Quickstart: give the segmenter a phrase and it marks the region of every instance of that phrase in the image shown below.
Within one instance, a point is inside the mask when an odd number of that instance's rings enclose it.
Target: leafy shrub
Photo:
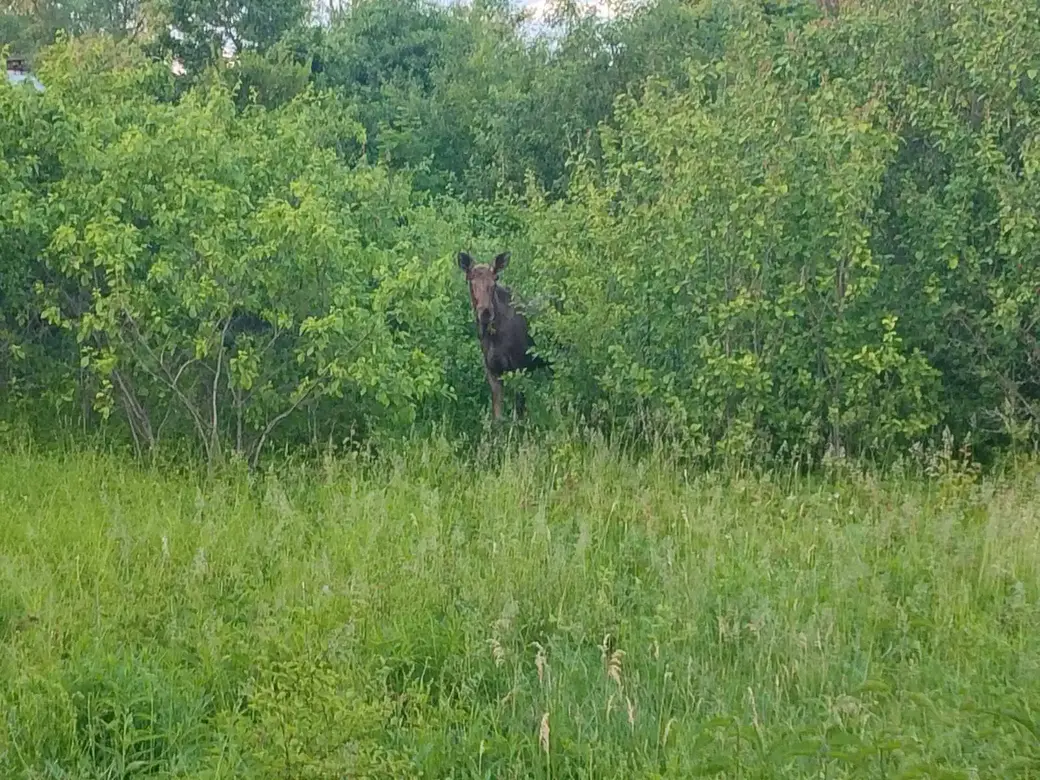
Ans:
[[[303,404],[333,397],[341,400],[323,424],[370,429],[384,418],[407,422],[423,399],[447,392],[438,336],[456,305],[446,248],[409,240],[411,220],[436,231],[436,215],[412,202],[406,180],[336,154],[341,139],[362,132],[345,109],[325,95],[305,92],[277,112],[254,106],[238,113],[231,92],[219,81],[193,89],[177,102],[157,102],[141,85],[154,67],[144,64],[87,75],[73,65],[79,46],[56,52],[45,75],[53,86],[47,97],[79,133],[59,157],[64,174],[42,206],[50,232],[36,289],[43,319],[73,336],[94,384],[93,406],[105,419],[119,408],[140,451],[152,449],[166,431],[192,432],[211,460],[229,448],[255,461],[273,429]],[[86,43],[106,52],[108,43]]]
[[[617,419],[660,419],[691,441],[744,457],[772,451],[883,453],[921,438],[943,421],[965,436],[1007,404],[1019,421],[1034,419],[1037,411],[1038,260],[1034,162],[1038,39],[1021,32],[994,48],[1007,28],[1036,30],[1022,4],[997,1],[978,5],[859,3],[834,19],[779,26],[751,4],[738,4],[720,63],[691,63],[689,86],[660,85],[638,100],[620,99],[617,127],[603,129],[605,163],[584,162],[563,203],[533,196],[529,251],[536,268],[531,284],[564,303],[537,325],[546,341],[557,344],[558,376],[571,395]],[[1010,90],[998,73],[1015,76]]]

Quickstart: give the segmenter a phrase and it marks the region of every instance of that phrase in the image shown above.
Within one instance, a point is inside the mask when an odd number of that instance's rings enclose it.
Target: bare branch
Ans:
[[[971,324],[963,313],[957,317],[978,350],[980,356],[988,365],[998,383],[1007,395],[1017,401],[1026,415],[1036,421],[1040,421],[1040,408],[1023,395],[1020,390],[1020,383],[1015,380],[997,367],[998,363],[992,356],[984,340],[977,336]]]
[[[128,381],[118,369],[113,369],[112,376],[119,390],[127,416],[138,457],[142,455],[146,446],[149,452],[153,450],[155,441],[147,411],[143,407],[137,399]]]
[[[153,378],[169,387],[177,397],[192,418],[198,433],[207,451],[207,456],[211,457],[209,438],[206,432],[204,423],[198,411],[177,385],[163,361],[157,358],[147,343],[130,313],[123,306],[122,313],[131,326],[136,337],[136,341],[147,353],[150,358],[155,361],[159,368],[166,376],[162,375],[149,367],[147,361],[142,360],[132,344],[124,338],[122,329],[115,330],[119,339],[131,352],[141,365]],[[178,371],[178,378],[182,372]]]
[[[295,411],[300,405],[321,383],[316,378],[301,396],[288,408],[271,420],[263,431],[254,451],[251,461],[251,468],[255,468],[258,462],[260,453],[267,437],[275,426]],[[375,322],[365,335],[352,345],[345,355],[352,354],[364,344],[375,331],[377,326]]]
[[[258,462],[260,454],[267,437],[276,426],[283,420],[294,412],[300,405],[320,383],[318,380],[313,380],[310,385],[290,407],[282,412],[270,421],[262,433],[255,448],[251,461],[251,468],[255,468]]]
[[[225,343],[226,335],[231,323],[232,318],[228,317],[221,331],[217,356],[217,364],[211,392],[211,432],[213,450],[219,454],[220,446],[219,442],[218,409],[218,402],[219,384],[225,350]]]
[[[174,385],[178,384],[183,373],[190,366],[198,362],[198,358],[192,358],[181,365],[174,377],[171,380]],[[162,362],[160,358],[160,366]]]

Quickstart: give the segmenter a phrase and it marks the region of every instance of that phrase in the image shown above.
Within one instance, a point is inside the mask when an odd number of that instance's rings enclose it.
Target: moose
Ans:
[[[498,283],[498,274],[509,264],[510,252],[499,253],[490,264],[477,264],[468,252],[459,252],[458,263],[466,277],[484,359],[485,374],[492,392],[492,413],[495,420],[501,419],[503,396],[502,375],[513,371],[548,366],[547,361],[529,351],[535,344],[530,335],[527,319],[513,307],[510,289]],[[523,415],[525,404],[523,394],[518,391],[516,395],[516,416]]]

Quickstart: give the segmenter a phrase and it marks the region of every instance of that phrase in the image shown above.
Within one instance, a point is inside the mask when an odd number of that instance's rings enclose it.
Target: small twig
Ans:
[[[255,448],[251,462],[251,468],[256,468],[262,448],[268,436],[275,426],[295,411],[300,405],[320,383],[318,380],[314,380],[304,393],[287,409],[282,412],[270,421],[263,431]]]
[[[997,362],[992,357],[984,340],[977,336],[971,324],[962,312],[957,318],[960,322],[979,351],[981,356],[988,364],[998,383],[1007,394],[1015,399],[1021,406],[1026,415],[1036,421],[1040,421],[1040,409],[1034,409],[1032,403],[1024,397],[1019,388],[1019,383],[1007,376],[1004,372],[997,368]]]
[[[134,348],[132,343],[126,340],[120,328],[116,330],[119,340],[126,345],[142,367],[146,371],[156,380],[168,386],[182,403],[186,410],[192,418],[203,444],[207,451],[207,456],[211,456],[208,439],[202,419],[199,413],[173,380],[169,370],[161,360],[157,359],[138,328],[136,322],[124,306],[122,312],[136,335],[136,340],[166,376],[165,378],[148,366],[147,361],[142,360]]]
[[[310,386],[297,400],[291,407],[285,410],[268,423],[261,435],[251,459],[251,468],[256,468],[261,450],[268,436],[275,426],[295,411],[300,405],[321,382],[316,378]],[[366,343],[378,325],[374,322],[372,326],[343,356],[350,355],[358,349],[362,344]]]
[[[190,366],[198,362],[198,358],[191,358],[183,364],[178,370],[176,374],[171,380],[174,386],[178,384],[183,373]],[[159,365],[162,365],[161,361]]]

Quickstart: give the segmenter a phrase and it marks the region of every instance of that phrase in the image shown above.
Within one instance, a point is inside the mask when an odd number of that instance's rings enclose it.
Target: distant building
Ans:
[[[24,57],[13,55],[7,58],[6,69],[6,76],[8,81],[13,84],[18,84],[29,83],[38,91],[42,92],[44,88],[38,79],[29,72],[28,66]]]

